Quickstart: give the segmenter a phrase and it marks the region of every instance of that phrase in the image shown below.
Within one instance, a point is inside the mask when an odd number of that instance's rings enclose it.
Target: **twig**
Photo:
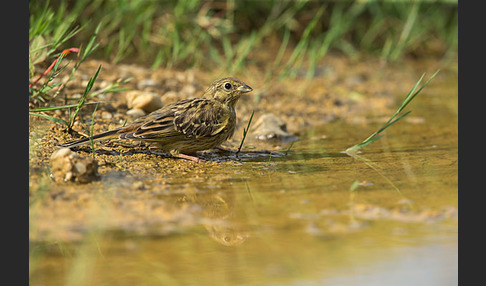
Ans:
[[[254,114],[254,112],[253,110],[251,115],[246,129],[244,127],[243,133],[243,137],[239,147],[236,153],[236,157],[238,157],[239,152],[240,152],[246,137],[248,131]]]

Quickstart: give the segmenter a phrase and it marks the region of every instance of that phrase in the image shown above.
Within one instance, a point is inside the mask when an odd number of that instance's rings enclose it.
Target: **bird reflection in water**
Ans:
[[[245,231],[243,225],[239,222],[240,216],[239,218],[236,211],[235,194],[233,191],[227,191],[223,192],[217,191],[209,191],[209,193],[201,193],[191,194],[189,199],[198,205],[202,208],[202,215],[204,219],[202,224],[206,229],[213,240],[225,246],[237,246],[242,244],[249,237],[249,233]]]

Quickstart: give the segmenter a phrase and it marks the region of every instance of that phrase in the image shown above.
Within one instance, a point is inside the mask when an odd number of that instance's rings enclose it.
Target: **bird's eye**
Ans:
[[[232,85],[230,83],[226,83],[224,86],[224,88],[228,90],[232,88]]]

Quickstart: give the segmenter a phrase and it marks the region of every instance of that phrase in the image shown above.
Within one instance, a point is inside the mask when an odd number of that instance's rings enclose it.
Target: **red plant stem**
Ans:
[[[43,77],[50,72],[55,65],[61,55],[59,55],[56,59],[46,70],[43,74],[36,79],[33,83],[29,84],[29,88],[30,88],[35,84]],[[64,57],[70,53],[71,52],[79,52],[79,49],[77,48],[70,48],[62,51],[61,53]]]

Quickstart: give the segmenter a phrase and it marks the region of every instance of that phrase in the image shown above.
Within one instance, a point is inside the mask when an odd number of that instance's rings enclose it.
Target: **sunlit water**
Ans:
[[[383,138],[367,147],[355,159],[341,152],[365,138],[384,123],[378,117],[366,124],[341,120],[307,132],[292,146],[287,156],[282,155],[290,144],[282,144],[282,152],[271,155],[242,154],[239,161],[222,162],[220,170],[209,169],[206,174],[184,174],[187,180],[171,181],[172,194],[162,191],[156,198],[174,205],[187,205],[193,218],[172,225],[156,224],[147,233],[126,230],[138,228],[132,225],[120,230],[98,228],[86,230],[82,242],[66,243],[57,241],[31,244],[31,285],[457,285],[458,272],[457,251],[458,161],[457,144],[457,81],[452,80],[448,85],[429,85],[408,108],[414,112],[388,130]],[[113,186],[120,177],[115,173],[106,176],[102,184]],[[155,192],[160,181],[154,180],[150,190]]]

